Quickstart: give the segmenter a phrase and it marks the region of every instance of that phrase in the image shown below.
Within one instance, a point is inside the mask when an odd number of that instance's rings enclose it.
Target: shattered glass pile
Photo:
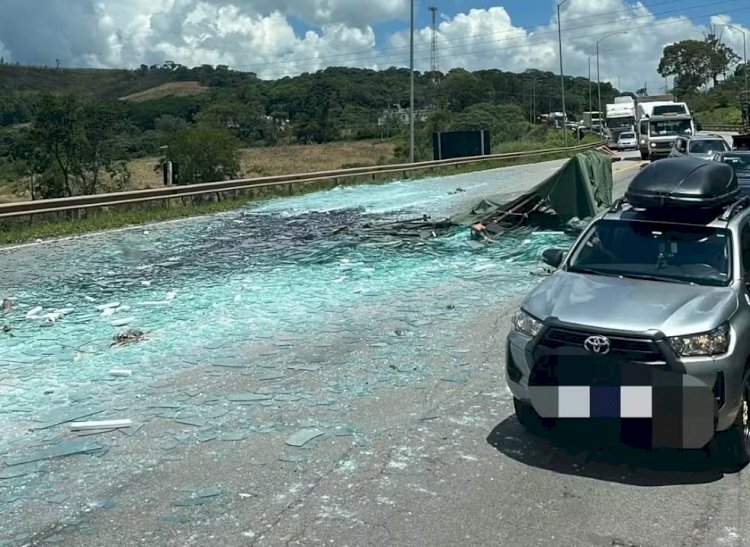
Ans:
[[[429,375],[435,354],[452,356],[457,365],[462,365],[461,339],[450,333],[451,322],[468,313],[496,321],[493,310],[507,298],[517,296],[540,280],[529,273],[537,269],[541,249],[571,241],[560,233],[522,233],[485,246],[470,241],[467,229],[436,238],[404,240],[342,231],[341,227],[428,215],[441,219],[477,200],[495,181],[491,173],[340,189],[294,198],[278,199],[229,213],[0,252],[0,296],[14,299],[15,311],[0,318],[11,330],[0,334],[0,505],[23,498],[13,493],[50,458],[79,452],[112,458],[95,430],[72,436],[62,424],[75,420],[133,419],[133,426],[120,431],[122,440],[143,435],[142,425],[164,419],[177,426],[176,433],[152,432],[160,450],[171,450],[185,442],[239,441],[253,434],[284,430],[290,447],[304,445],[326,431],[353,434],[345,423],[314,424],[317,429],[305,429],[303,423],[282,425],[275,421],[272,410],[330,406],[345,409],[347,398],[367,396],[380,385],[399,386],[417,384]],[[134,329],[143,332],[143,339],[116,345],[114,337]],[[214,394],[210,389],[236,373],[235,389]],[[257,415],[240,414],[250,407]],[[460,374],[445,381],[461,381]]]

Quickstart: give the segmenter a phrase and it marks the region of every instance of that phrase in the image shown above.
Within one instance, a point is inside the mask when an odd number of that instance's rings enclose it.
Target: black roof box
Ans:
[[[688,157],[659,159],[648,165],[633,178],[625,194],[626,201],[636,208],[677,208],[684,207],[708,209],[714,209],[722,207],[737,200],[741,195],[736,175],[731,166],[722,162],[717,162]]]

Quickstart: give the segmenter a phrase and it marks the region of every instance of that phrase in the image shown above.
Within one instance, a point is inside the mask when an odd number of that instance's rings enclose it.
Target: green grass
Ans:
[[[716,108],[710,111],[698,112],[695,113],[696,118],[704,125],[731,125],[740,124],[742,120],[741,110],[735,106],[726,107]]]
[[[217,199],[204,197],[201,202],[183,203],[181,198],[175,198],[167,202],[143,204],[136,204],[88,210],[82,218],[60,218],[61,213],[37,215],[33,219],[29,218],[0,222],[0,245],[17,244],[42,239],[70,236],[103,230],[137,226],[151,223],[203,215],[237,209],[250,202],[275,197],[299,195],[341,186],[347,186],[365,183],[372,184],[382,184],[402,179],[401,173],[352,177],[347,179],[320,181],[254,190],[227,192]],[[431,168],[407,173],[408,178],[414,180],[432,177],[460,174],[516,165],[520,165],[570,157],[571,153],[557,153],[524,158],[490,161],[466,165]],[[531,144],[525,143],[527,151]]]

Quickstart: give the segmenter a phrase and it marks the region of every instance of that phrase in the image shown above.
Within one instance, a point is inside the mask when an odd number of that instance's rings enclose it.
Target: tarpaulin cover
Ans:
[[[537,185],[530,193],[547,200],[564,224],[574,218],[588,218],[597,214],[612,203],[613,187],[611,160],[603,154],[594,150],[588,150],[573,157],[548,178]],[[487,196],[468,211],[459,212],[450,218],[451,223],[461,226],[470,226],[479,222],[487,222],[509,207],[507,190],[503,195]]]

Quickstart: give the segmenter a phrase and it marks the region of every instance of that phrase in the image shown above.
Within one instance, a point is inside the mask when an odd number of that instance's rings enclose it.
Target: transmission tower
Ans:
[[[437,78],[438,69],[437,46],[437,15],[438,7],[432,6],[428,8],[431,13],[432,22],[431,29],[431,61],[430,70],[432,75],[433,83]]]

